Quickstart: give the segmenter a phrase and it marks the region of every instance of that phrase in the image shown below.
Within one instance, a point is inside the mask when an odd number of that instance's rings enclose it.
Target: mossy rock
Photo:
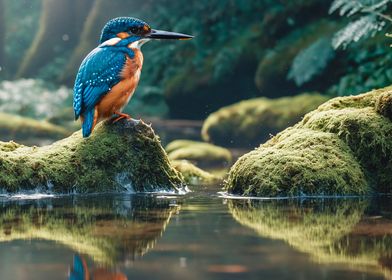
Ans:
[[[307,200],[303,201],[295,200],[248,201],[238,200],[229,200],[229,209],[235,220],[241,224],[252,229],[261,237],[286,241],[292,247],[300,252],[308,254],[313,262],[327,264],[342,264],[360,271],[384,274],[389,279],[392,275],[391,261],[392,249],[391,220],[380,216],[376,219],[367,215],[368,200],[360,199],[350,199]],[[374,215],[374,208],[369,211]]]
[[[129,197],[130,203],[125,206],[109,196],[100,197],[78,198],[76,203],[73,198],[57,200],[42,200],[39,205],[32,204],[30,206],[16,202],[6,203],[2,205],[0,213],[0,242],[8,242],[16,240],[24,240],[29,242],[33,240],[45,240],[54,241],[80,254],[87,255],[100,265],[114,265],[143,255],[155,245],[157,239],[161,237],[172,214],[179,210],[179,206],[172,206],[169,200],[159,199],[148,197]]]
[[[138,192],[163,190],[172,191],[179,191],[184,182],[180,173],[171,166],[166,154],[160,143],[159,139],[154,133],[151,127],[142,122],[122,120],[114,124],[104,123],[99,124],[90,138],[82,138],[81,131],[76,132],[71,136],[47,146],[39,147],[29,147],[13,143],[0,142],[0,187],[7,192],[13,193],[33,189],[58,193],[68,193],[75,192],[82,193],[91,192],[134,191]]]
[[[294,97],[287,97],[275,99],[261,98],[250,99],[222,108],[216,112],[212,113],[206,120],[203,125],[202,132],[202,137],[204,141],[211,142],[224,146],[253,147],[266,140],[272,135],[299,121],[304,115],[312,110],[316,109],[319,105],[328,100],[328,97],[315,93],[305,93]]]
[[[44,139],[57,140],[61,138],[69,136],[73,132],[71,132],[63,127],[44,121],[40,121],[25,117],[4,113],[0,113],[0,133],[2,141],[7,141],[12,140],[27,143],[31,142],[38,141],[37,139]]]
[[[207,143],[189,140],[175,140],[170,143],[166,146],[166,150],[171,161],[172,160],[187,160],[196,163],[197,165],[204,166],[227,165],[231,163],[232,159],[231,153],[228,149]]]
[[[172,166],[182,174],[186,183],[188,184],[195,185],[208,185],[216,183],[220,181],[220,178],[206,171],[199,168],[190,162],[186,160],[172,160],[171,162]]]
[[[285,130],[255,150],[241,157],[234,165],[230,171],[226,189],[231,193],[246,195],[269,196],[336,195],[365,195],[375,193],[391,193],[392,179],[392,123],[390,119],[380,114],[380,99],[392,92],[392,86],[357,96],[342,97],[333,99],[322,105],[316,110],[306,115],[301,122],[292,127]],[[383,107],[391,106],[384,103]]]

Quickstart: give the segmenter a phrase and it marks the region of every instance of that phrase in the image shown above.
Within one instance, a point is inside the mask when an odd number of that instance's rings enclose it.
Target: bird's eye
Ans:
[[[132,27],[129,29],[133,34],[137,34],[139,32],[139,28],[137,27]]]

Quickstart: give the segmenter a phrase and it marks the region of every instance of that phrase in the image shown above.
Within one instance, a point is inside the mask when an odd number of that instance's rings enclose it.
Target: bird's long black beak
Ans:
[[[180,33],[164,31],[162,30],[156,30],[152,29],[150,33],[146,36],[146,38],[155,39],[165,39],[184,40],[188,40],[193,38],[195,36]]]

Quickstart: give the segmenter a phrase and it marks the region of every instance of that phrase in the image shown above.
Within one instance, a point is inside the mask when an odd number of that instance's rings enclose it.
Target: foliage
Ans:
[[[339,11],[339,15],[342,16],[350,17],[354,16],[356,18],[345,27],[336,33],[332,41],[332,45],[336,49],[340,47],[346,48],[351,43],[374,36],[378,32],[384,29],[387,22],[392,23],[392,18],[384,14],[390,7],[388,6],[392,1],[390,0],[334,0],[330,8],[329,12],[332,13]]]
[[[48,86],[48,84],[42,80],[30,79],[22,79],[14,81],[4,81],[0,82],[0,111],[38,119],[43,119],[55,116],[62,108],[71,106],[71,101],[72,91],[64,86],[57,88],[53,86]]]
[[[297,86],[301,86],[312,79],[323,71],[331,60],[335,57],[335,52],[331,46],[331,42],[330,38],[326,37],[322,37],[316,41],[306,48],[302,50],[298,53],[294,59],[287,77],[289,79],[293,79]]]

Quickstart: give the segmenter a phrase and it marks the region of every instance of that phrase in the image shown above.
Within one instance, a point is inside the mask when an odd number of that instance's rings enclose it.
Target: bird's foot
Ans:
[[[120,120],[125,118],[129,120],[132,120],[131,116],[127,114],[118,112],[114,112],[116,113],[114,114],[118,116],[112,119],[112,123],[115,123]]]

